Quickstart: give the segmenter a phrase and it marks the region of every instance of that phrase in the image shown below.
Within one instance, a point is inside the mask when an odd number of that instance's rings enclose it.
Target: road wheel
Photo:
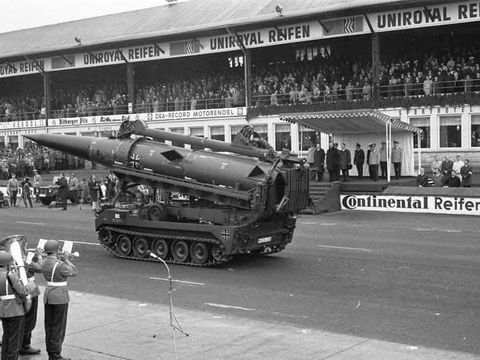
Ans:
[[[172,248],[172,256],[176,262],[186,262],[188,258],[189,254],[189,248],[187,242],[183,240],[178,240],[173,243]]]
[[[132,244],[131,240],[129,236],[125,234],[120,234],[117,236],[116,245],[116,251],[122,256],[129,256],[131,252],[132,248]]]
[[[166,219],[166,213],[165,209],[161,205],[155,204],[150,207],[148,211],[148,216],[149,220],[154,221],[162,221]]]
[[[157,239],[153,241],[152,246],[152,252],[159,257],[164,260],[166,260],[168,256],[169,250],[168,244],[166,240],[162,239]]]
[[[100,242],[106,245],[110,245],[113,243],[114,235],[110,230],[107,230],[103,229],[99,231],[98,237]]]
[[[149,249],[148,241],[145,237],[139,236],[138,236],[134,238],[133,245],[133,250],[135,257],[139,258],[143,258],[147,257],[147,252]]]
[[[202,242],[195,242],[191,245],[190,250],[190,254],[192,261],[193,262],[197,264],[205,264],[208,260],[210,256],[209,248],[208,245]]]
[[[218,245],[213,245],[211,250],[213,259],[217,261],[221,261],[225,259],[225,251]]]

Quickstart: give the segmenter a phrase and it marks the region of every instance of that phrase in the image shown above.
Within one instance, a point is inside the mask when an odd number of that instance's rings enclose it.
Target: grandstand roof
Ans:
[[[420,0],[309,0],[191,0],[145,9],[27,29],[0,34],[0,59],[10,59],[33,55],[57,53],[75,49],[77,45],[74,40],[75,36],[81,38],[82,47],[92,48],[107,44],[135,42],[156,38],[168,38],[190,33],[205,33],[228,27],[252,26],[269,23],[286,23],[313,16],[322,17],[342,16],[354,13],[362,14],[366,11],[385,10],[410,6],[420,6],[445,1]],[[275,9],[277,3],[283,7],[284,16],[278,16]]]
[[[320,132],[335,134],[352,134],[385,132],[385,127],[387,122],[391,121],[392,127],[392,132],[404,131],[421,133],[421,129],[407,123],[392,118],[376,110],[346,110],[342,111],[334,111],[288,114],[281,115],[280,119],[286,121],[300,124]]]

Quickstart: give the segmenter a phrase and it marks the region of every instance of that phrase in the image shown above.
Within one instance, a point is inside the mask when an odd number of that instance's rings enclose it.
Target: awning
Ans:
[[[384,132],[387,123],[391,122],[391,132],[398,132],[400,131],[422,133],[422,130],[414,126],[399,120],[393,119],[379,111],[373,110],[345,110],[341,111],[313,112],[283,114],[279,115],[281,120],[300,124],[320,132],[331,134],[350,134],[371,133]]]

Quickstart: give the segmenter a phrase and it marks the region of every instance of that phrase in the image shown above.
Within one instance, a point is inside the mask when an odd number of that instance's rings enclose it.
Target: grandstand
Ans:
[[[316,115],[332,111],[374,109],[391,118],[421,129],[423,134],[412,139],[417,155],[407,160],[430,164],[435,155],[468,158],[476,168],[480,164],[480,46],[477,40],[480,5],[475,1],[371,0],[341,1],[312,0],[307,2],[291,0],[190,0],[152,8],[0,34],[0,151],[9,156],[16,151],[42,162],[41,156],[55,158],[27,143],[23,135],[42,133],[107,136],[112,135],[124,119],[143,119],[153,128],[229,141],[247,121],[279,151],[286,148],[304,155],[312,142],[319,141],[325,150],[330,139],[339,139],[335,133],[317,133],[318,129],[284,121],[288,114]],[[385,135],[380,127],[369,135],[373,141]],[[365,133],[363,147],[369,142]],[[412,165],[407,175],[414,175]]]

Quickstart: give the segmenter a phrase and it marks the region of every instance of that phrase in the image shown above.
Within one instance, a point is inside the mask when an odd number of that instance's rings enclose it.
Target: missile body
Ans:
[[[173,146],[160,142],[150,140],[144,137],[134,139],[128,138],[105,138],[50,134],[27,135],[26,137],[42,145],[110,167],[116,164],[142,170],[149,170],[155,173],[182,179],[189,178],[204,183],[234,187],[240,190],[250,190],[260,182],[265,182],[268,176],[272,176],[272,169],[276,165],[253,158],[201,150],[191,150]]]

